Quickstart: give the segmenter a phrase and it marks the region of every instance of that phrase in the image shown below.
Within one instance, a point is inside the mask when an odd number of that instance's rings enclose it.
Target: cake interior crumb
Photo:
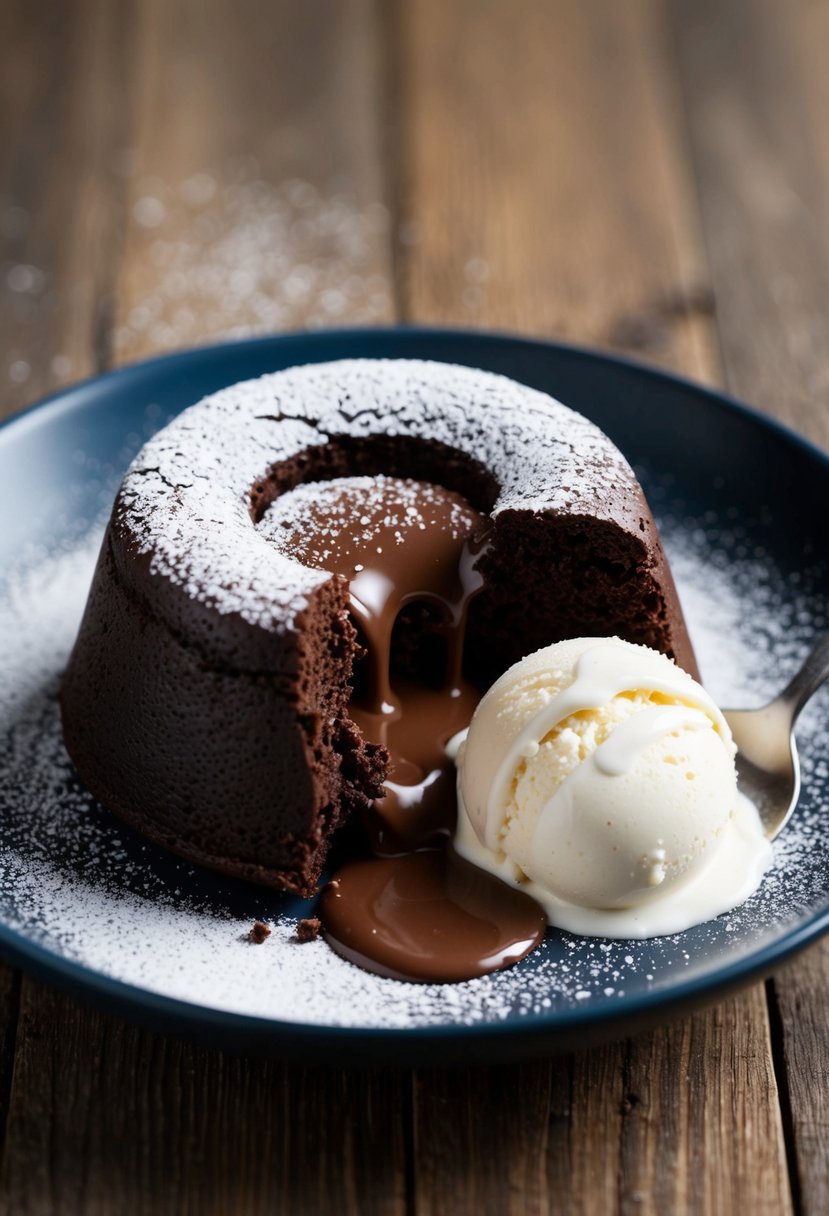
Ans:
[[[319,937],[321,929],[321,922],[317,917],[301,918],[297,923],[296,938],[301,943],[305,943],[316,940]]]

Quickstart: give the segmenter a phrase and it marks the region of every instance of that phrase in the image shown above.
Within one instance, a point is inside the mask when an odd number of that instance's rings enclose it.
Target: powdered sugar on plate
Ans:
[[[824,822],[829,803],[827,697],[821,693],[804,716],[800,737],[805,792],[791,824],[775,845],[776,862],[757,895],[739,910],[679,936],[638,943],[610,942],[551,932],[542,948],[512,970],[458,985],[409,985],[372,976],[338,958],[322,940],[301,945],[295,938],[296,918],[309,915],[312,905],[199,871],[141,840],[94,803],[78,783],[63,747],[56,699],[59,679],[79,622],[100,538],[95,532],[80,545],[7,575],[0,590],[0,917],[6,929],[92,971],[201,1006],[260,1016],[280,1022],[387,1029],[497,1022],[557,1014],[673,987],[679,979],[714,972],[786,933],[791,924],[829,902],[829,855]],[[755,704],[778,688],[826,625],[821,568],[783,571],[769,554],[753,549],[739,520],[675,516],[668,498],[658,503],[665,539],[712,693],[724,704]],[[255,918],[265,920],[274,931],[261,946],[244,940]]]

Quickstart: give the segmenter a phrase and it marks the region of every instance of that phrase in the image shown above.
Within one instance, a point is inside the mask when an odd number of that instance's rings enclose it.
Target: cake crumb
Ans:
[[[296,937],[300,943],[305,943],[316,940],[319,936],[321,929],[321,921],[317,918],[303,918],[297,922]]]
[[[248,941],[255,944],[262,944],[271,934],[271,930],[264,922],[257,920],[254,923],[247,936]]]

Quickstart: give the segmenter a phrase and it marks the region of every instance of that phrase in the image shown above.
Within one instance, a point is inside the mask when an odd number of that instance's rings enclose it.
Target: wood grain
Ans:
[[[638,1210],[657,1212],[674,1211],[737,1212],[743,1209],[771,1214],[792,1210],[770,1047],[764,989],[758,985],[743,995],[632,1044],[624,1073],[629,1096],[623,1100],[624,1122],[621,1153],[621,1186]]]
[[[382,156],[381,104],[385,88],[375,9],[370,0],[325,1],[270,6],[266,18],[259,0],[241,0],[230,13],[224,0],[144,0],[139,9],[134,50],[135,112],[125,254],[120,270],[116,346],[119,361],[237,334],[349,323],[387,323],[393,319],[389,226]]]
[[[117,1019],[85,1010],[64,998],[29,984],[22,1005],[12,1107],[2,1183],[3,1210],[10,1213],[82,1213],[86,1216],[109,1216],[114,1210],[151,1216],[286,1213],[365,1213],[401,1216],[404,1211],[403,1119],[408,1094],[407,1079],[396,1073],[346,1075],[335,1069],[317,1072],[206,1051],[134,1028]]]
[[[759,985],[743,996],[622,1045],[540,1064],[457,1071],[419,1070],[415,1086],[415,1210],[426,1213],[548,1213],[662,1212],[736,1212],[746,1203],[749,1210],[774,1215],[791,1209],[766,1023],[764,989]]]
[[[129,109],[124,87],[130,43],[132,6],[128,1],[116,7],[103,0],[81,0],[53,5],[0,4],[0,110],[5,118],[0,146],[0,236],[3,240],[3,276],[0,282],[0,415],[8,413],[65,382],[82,378],[107,364],[113,284],[120,246],[124,188],[120,157],[126,142]]]
[[[734,392],[823,443],[829,445],[829,366],[825,357],[829,342],[829,230],[826,222],[829,151],[813,137],[825,124],[825,42],[813,45],[812,73],[808,75],[797,36],[799,22],[815,11],[825,8],[771,0],[699,0],[675,0],[673,11],[688,120],[717,310],[717,323],[727,384]],[[807,82],[818,81],[812,97]]]
[[[106,0],[81,0],[72,6],[0,5],[0,110],[3,134],[0,150],[0,417],[6,416],[55,387],[101,369],[107,361],[106,344],[100,339],[106,323],[119,242],[123,182],[117,171],[118,153],[126,135],[127,109],[119,86],[126,64],[131,8],[125,2],[119,18]],[[10,1108],[21,983],[19,974],[0,964],[0,1130],[4,1142]]]
[[[825,120],[829,96],[825,59],[829,36],[829,10],[824,3],[732,0],[727,6],[704,0],[674,5],[677,44],[716,297],[722,356],[728,383],[735,392],[829,448],[829,242],[829,136]],[[823,942],[769,985],[795,1196],[804,1214],[829,1211],[829,1117],[826,1100],[829,1051],[826,1005],[829,976],[829,947]]]
[[[640,0],[622,6],[606,0],[587,5],[565,0],[550,5],[518,0],[506,15],[501,4],[472,0],[446,5],[427,0],[405,5],[400,27],[401,164],[398,175],[405,247],[401,259],[404,312],[409,318],[512,328],[633,351],[708,379],[716,374],[708,280],[681,138],[678,104],[667,59],[668,36],[658,5]]]
[[[700,377],[719,377],[711,294],[693,194],[683,119],[669,69],[671,41],[662,8],[655,4],[514,3],[507,22],[498,4],[419,2],[408,4],[398,28],[402,127],[397,177],[404,241],[400,257],[405,313],[411,320],[506,326],[621,347]],[[712,1212],[739,1210],[776,1213],[792,1210],[764,992],[759,987],[711,1011],[638,1040],[517,1072],[420,1073],[415,1088],[415,1171],[418,1212]]]
[[[808,1216],[818,1216],[829,1208],[829,1052],[829,1026],[826,1015],[827,997],[829,990],[829,949],[824,942],[776,977],[770,987],[770,995],[778,1015],[787,1115],[790,1124],[794,1189],[800,1203],[800,1210]]]

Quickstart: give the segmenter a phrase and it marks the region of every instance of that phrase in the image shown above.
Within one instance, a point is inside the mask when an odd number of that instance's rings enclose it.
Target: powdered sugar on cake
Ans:
[[[589,510],[590,515],[611,519],[626,508],[635,515],[638,489],[629,466],[599,428],[550,397],[499,375],[450,364],[408,360],[347,360],[289,369],[224,389],[185,411],[138,454],[119,493],[116,518],[150,557],[151,572],[185,589],[188,595],[221,613],[237,613],[250,624],[280,633],[292,629],[314,590],[330,576],[316,570],[302,569],[268,542],[267,531],[253,527],[249,490],[273,464],[338,437],[396,436],[436,441],[478,460],[494,477],[500,489],[492,514],[511,509]]]

